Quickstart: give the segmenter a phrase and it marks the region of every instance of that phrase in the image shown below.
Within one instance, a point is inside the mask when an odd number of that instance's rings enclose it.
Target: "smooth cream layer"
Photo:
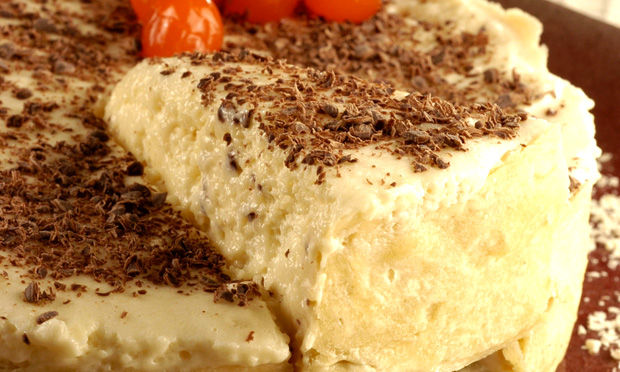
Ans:
[[[102,297],[94,292],[107,292],[113,289],[88,277],[82,276],[59,281],[67,285],[66,291],[56,291],[57,296],[54,302],[38,305],[25,302],[24,291],[29,283],[25,269],[2,265],[8,276],[0,276],[0,360],[9,362],[22,371],[115,371],[124,370],[147,371],[192,371],[234,367],[240,369],[271,364],[275,371],[284,367],[289,356],[288,339],[274,325],[272,316],[263,302],[254,300],[248,309],[227,303],[214,303],[212,293],[178,294],[179,288],[156,286],[146,283],[142,287],[128,286],[125,292]],[[39,325],[36,318],[49,311],[58,311],[58,316]],[[37,280],[42,291],[54,286],[54,280]],[[86,286],[86,292],[70,290],[73,283]],[[139,290],[146,290],[146,294],[133,296]],[[29,345],[24,342],[24,334],[29,339]]]

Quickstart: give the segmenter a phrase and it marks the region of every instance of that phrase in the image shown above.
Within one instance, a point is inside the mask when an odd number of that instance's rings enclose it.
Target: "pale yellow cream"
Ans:
[[[249,309],[227,303],[214,303],[212,294],[203,292],[186,295],[177,293],[178,288],[155,286],[147,282],[140,288],[130,284],[124,293],[99,296],[94,292],[109,292],[111,288],[88,277],[81,276],[60,281],[69,287],[64,291],[56,291],[57,297],[54,302],[38,305],[25,302],[23,293],[29,281],[23,269],[2,264],[0,270],[8,273],[7,277],[0,276],[0,352],[0,360],[22,371],[112,371],[125,370],[148,371],[216,371],[234,367],[242,371],[249,367],[263,368],[271,364],[271,370],[284,370],[289,355],[287,338],[274,325],[272,316],[263,302],[253,300]],[[49,311],[58,311],[58,316],[39,325],[36,320],[38,316]],[[38,280],[42,290],[54,286],[54,280]],[[86,292],[70,290],[72,283],[87,286]],[[146,294],[134,297],[133,292],[146,289]],[[25,334],[30,344],[22,341]]]

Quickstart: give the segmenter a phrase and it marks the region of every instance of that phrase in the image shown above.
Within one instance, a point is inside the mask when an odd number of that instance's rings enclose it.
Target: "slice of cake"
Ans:
[[[411,1],[392,0],[385,10],[360,25],[331,23],[305,18],[284,20],[276,25],[257,25],[228,22],[225,46],[228,50],[250,49],[303,66],[332,70],[374,81],[385,82],[399,89],[433,94],[455,103],[494,102],[510,113],[521,110],[561,125],[564,150],[574,186],[582,181],[596,179],[595,159],[600,153],[595,144],[593,119],[588,111],[593,105],[580,89],[549,73],[546,67],[546,50],[539,43],[542,26],[538,21],[517,9],[503,10],[498,5],[479,0]],[[508,363],[488,362],[494,365],[493,370],[553,370],[565,348],[575,316],[583,275],[585,243],[580,241],[562,249],[577,253],[567,256],[558,248],[555,273],[565,277],[557,282],[567,284],[557,288],[557,295],[546,316],[529,335],[511,347],[513,351],[496,355],[501,360],[512,354]],[[555,316],[564,312],[572,313],[571,317]],[[582,198],[589,198],[587,190],[580,192]]]
[[[150,178],[167,189],[173,203],[205,230],[239,275],[251,277],[269,290],[271,308],[294,339],[294,348],[301,354],[297,363],[305,370],[455,371],[503,349],[502,353],[471,368],[499,365],[532,366],[543,372],[559,361],[566,345],[565,328],[573,324],[575,307],[553,305],[578,296],[586,249],[579,244],[588,239],[587,218],[591,182],[586,179],[572,191],[560,125],[515,114],[509,116],[493,105],[456,106],[429,95],[409,94],[333,73],[295,67],[246,54],[236,57],[220,54],[145,61],[129,72],[117,86],[105,111],[112,132],[128,150],[149,165]],[[554,322],[562,323],[562,346],[536,360],[525,360],[529,340],[517,344],[543,323],[552,311]],[[568,254],[576,263],[567,270],[562,267]]]

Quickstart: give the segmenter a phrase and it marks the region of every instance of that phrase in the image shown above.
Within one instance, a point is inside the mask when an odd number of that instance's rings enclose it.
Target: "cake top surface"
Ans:
[[[123,3],[111,2],[83,9],[70,2],[47,9],[23,2],[10,2],[3,5],[2,33],[6,38],[0,45],[0,55],[4,73],[0,81],[2,92],[0,115],[7,125],[0,135],[2,145],[0,168],[2,215],[0,219],[0,233],[3,249],[12,252],[12,257],[5,260],[5,264],[32,268],[26,276],[31,280],[50,278],[57,280],[86,273],[114,288],[113,292],[122,291],[127,283],[137,279],[176,287],[188,283],[196,289],[212,291],[232,280],[225,272],[223,258],[213,250],[206,236],[193,227],[166,203],[166,195],[146,186],[141,178],[144,166],[109,140],[104,121],[95,114],[97,97],[137,61],[134,39],[139,29],[128,6]],[[28,302],[39,302],[44,294],[33,293]],[[258,291],[256,285],[247,283],[248,294]],[[232,294],[225,290],[221,295],[230,300]]]
[[[456,105],[428,94],[398,92],[387,85],[370,83],[355,77],[294,66],[243,51],[235,55],[220,53],[209,56],[197,54],[183,56],[192,68],[175,66],[171,60],[160,61],[166,66],[172,65],[159,73],[170,78],[197,80],[196,89],[201,93],[203,105],[207,107],[212,104],[217,92],[226,96],[219,105],[218,119],[223,122],[230,122],[246,128],[256,123],[272,145],[288,151],[286,166],[294,170],[298,165],[297,158],[302,164],[330,166],[355,160],[348,151],[372,145],[398,156],[410,158],[415,172],[421,172],[430,167],[447,168],[450,163],[439,155],[442,149],[466,151],[468,139],[486,136],[509,139],[517,136],[519,123],[528,117],[524,114],[506,114],[495,104]],[[198,66],[208,67],[206,71],[195,68]],[[205,76],[189,76],[193,73],[201,73]]]
[[[426,21],[407,14],[402,14],[388,5],[375,16],[359,25],[348,23],[331,23],[305,16],[293,19],[285,19],[277,24],[250,24],[225,20],[227,36],[224,46],[225,50],[236,51],[246,49],[268,54],[277,59],[282,59],[293,65],[315,68],[322,71],[334,71],[339,74],[356,76],[372,82],[385,83],[398,90],[428,93],[456,104],[465,104],[489,102],[497,103],[501,108],[513,111],[520,105],[530,103],[539,93],[528,87],[514,71],[502,71],[488,64],[498,46],[490,41],[489,32],[482,26],[474,30],[464,30],[461,24],[452,20],[441,22]]]

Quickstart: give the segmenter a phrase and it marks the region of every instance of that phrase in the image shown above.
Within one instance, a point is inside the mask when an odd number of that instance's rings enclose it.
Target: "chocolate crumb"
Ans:
[[[70,285],[72,286],[70,287],[72,291],[86,292],[86,288],[88,288],[84,285],[82,285],[80,284],[75,283]]]
[[[574,194],[580,189],[581,185],[581,182],[575,178],[573,176],[569,175],[569,182],[570,180],[569,189],[569,190],[572,196]]]
[[[58,28],[56,26],[51,20],[43,18],[39,18],[33,22],[33,28],[38,31],[40,32],[47,33],[56,33],[58,32]]]
[[[141,162],[137,161],[135,161],[128,165],[127,170],[127,174],[130,176],[139,176],[143,175],[144,171],[144,167]]]
[[[496,103],[500,108],[504,109],[512,107],[516,106],[515,105],[515,104],[512,100],[509,94],[504,94],[500,96],[499,96],[496,102]]]
[[[232,137],[230,133],[225,133],[223,137],[223,140],[228,144],[226,145],[230,145],[232,141]]]
[[[228,153],[228,158],[230,167],[234,170],[239,174],[242,170],[238,163],[236,159],[236,155],[234,151],[232,151]]]
[[[30,98],[33,94],[31,90],[24,88],[17,90],[16,94],[15,92],[15,96],[17,99],[24,100]]]
[[[255,332],[254,331],[250,331],[250,332],[247,337],[246,339],[246,343],[247,341],[248,343],[254,340],[254,336]]]
[[[8,60],[12,58],[15,53],[15,45],[9,42],[6,42],[0,45],[0,58]]]
[[[44,279],[47,275],[48,272],[46,268],[44,267],[39,267],[35,269],[35,273],[37,274],[40,279]]]
[[[235,303],[239,306],[243,307],[248,306],[250,301],[252,301],[254,297],[260,297],[260,290],[257,284],[249,281],[236,281],[231,283],[223,284],[215,289],[213,298],[215,303],[216,303],[223,299],[228,302]]]
[[[109,140],[109,136],[108,135],[105,131],[101,130],[95,130],[91,132],[90,132],[88,137],[88,141],[95,140],[103,143],[108,141]]]
[[[228,101],[223,101],[219,108],[218,109],[218,119],[222,122],[227,122],[231,121],[234,116],[237,112],[232,102]]]
[[[59,315],[57,311],[48,311],[38,316],[36,320],[37,324],[40,325],[49,320]]]
[[[54,73],[62,75],[65,74],[73,74],[76,70],[76,66],[71,63],[61,60],[59,60],[54,63],[53,68]]]
[[[23,125],[27,120],[24,116],[18,115],[12,115],[7,118],[6,126],[9,128],[19,128],[23,126]]]
[[[339,111],[338,107],[334,104],[329,102],[327,102],[322,105],[321,106],[321,110],[325,113],[334,118],[338,117]]]
[[[498,83],[500,79],[500,75],[499,71],[495,68],[491,68],[486,70],[485,70],[483,74],[485,82],[488,84],[494,84]]]
[[[40,302],[41,300],[41,294],[38,283],[34,282],[31,282],[26,288],[24,292],[24,297],[26,302],[35,304]]]
[[[152,196],[152,201],[153,207],[154,209],[158,209],[165,205],[165,202],[167,198],[167,192],[162,192],[164,193],[154,193]]]

